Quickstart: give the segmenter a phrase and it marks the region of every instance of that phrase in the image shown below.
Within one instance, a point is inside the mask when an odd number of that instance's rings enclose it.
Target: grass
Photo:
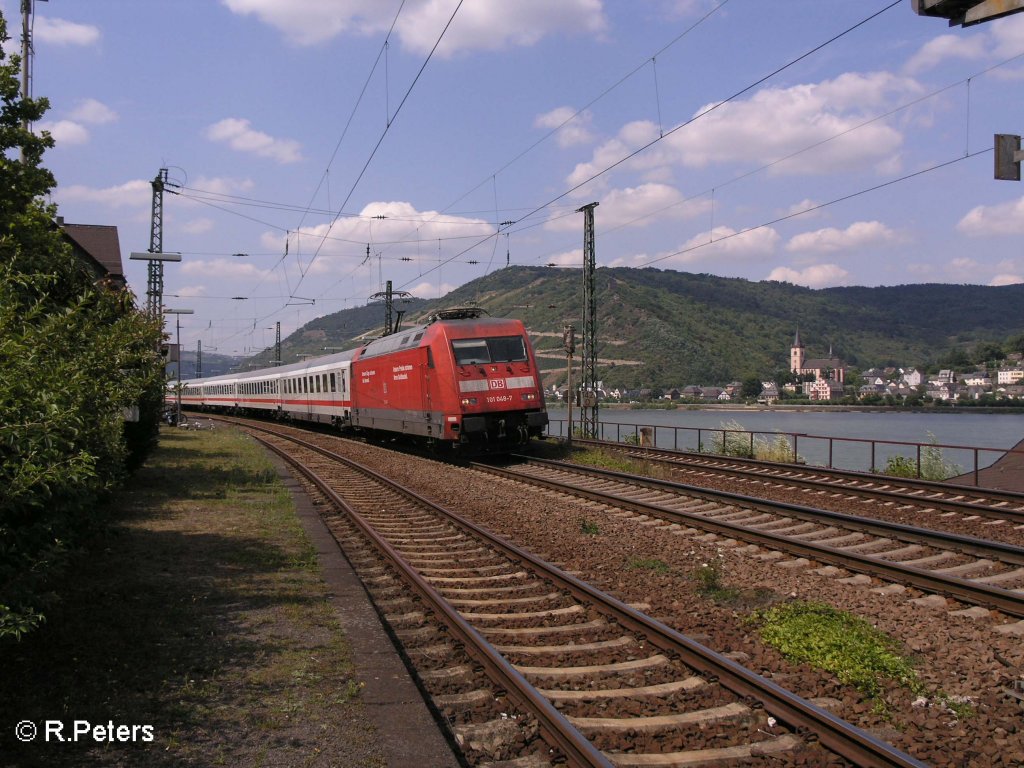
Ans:
[[[754,613],[751,620],[757,624],[764,642],[780,651],[787,659],[800,663],[807,663],[834,674],[840,682],[854,686],[869,698],[874,699],[877,708],[884,709],[884,703],[880,697],[889,680],[917,695],[923,691],[923,685],[910,659],[901,652],[899,643],[862,618],[821,603],[793,601]]]
[[[297,520],[291,500],[261,448],[248,438],[229,430],[194,432],[167,429],[155,454],[114,504],[118,525],[79,554],[61,593],[61,603],[38,633],[1,648],[5,659],[4,695],[0,699],[0,765],[269,765],[385,764],[361,709],[360,689],[327,587],[319,577],[316,554]],[[24,719],[40,724],[46,719],[98,723],[151,724],[155,738],[149,743],[18,743],[12,726]]]
[[[658,574],[666,574],[670,572],[670,568],[668,564],[661,560],[656,558],[646,558],[632,557],[627,560],[626,567],[630,569],[634,569],[649,570]]]
[[[699,595],[709,598],[718,602],[733,602],[740,596],[740,590],[734,587],[728,586],[723,583],[723,570],[720,559],[713,559],[697,568],[692,576],[697,583],[697,591]]]
[[[563,459],[580,465],[618,472],[666,479],[671,476],[661,466],[642,459],[632,458],[614,449],[594,448],[575,449]]]

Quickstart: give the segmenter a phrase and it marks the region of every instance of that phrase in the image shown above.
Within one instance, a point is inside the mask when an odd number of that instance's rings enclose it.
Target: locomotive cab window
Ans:
[[[457,365],[467,365],[510,362],[522,362],[527,360],[525,343],[521,336],[509,336],[478,339],[460,339],[452,341],[452,347],[455,359]]]

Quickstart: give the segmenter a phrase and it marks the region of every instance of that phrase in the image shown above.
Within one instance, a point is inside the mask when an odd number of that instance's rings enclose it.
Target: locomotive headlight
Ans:
[[[532,401],[537,399],[537,395],[534,393],[523,393],[521,396],[523,401]]]
[[[465,397],[461,399],[461,403],[463,406],[476,405],[477,403],[477,398],[473,397]]]

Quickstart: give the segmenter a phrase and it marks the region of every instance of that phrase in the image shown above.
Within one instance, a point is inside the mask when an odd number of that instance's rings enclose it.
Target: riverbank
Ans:
[[[772,405],[758,404],[749,405],[733,403],[652,403],[601,403],[598,410],[623,411],[645,410],[733,412],[740,413],[781,412],[810,413],[835,413],[839,412],[944,414],[951,413],[969,414],[973,413],[994,414],[1008,413],[1013,414],[1024,414],[1024,404],[1018,407],[964,406],[932,406],[912,408],[895,406],[820,404],[776,404]],[[549,402],[546,407],[550,410],[567,410],[562,404]],[[578,413],[578,408],[574,407],[574,413]]]

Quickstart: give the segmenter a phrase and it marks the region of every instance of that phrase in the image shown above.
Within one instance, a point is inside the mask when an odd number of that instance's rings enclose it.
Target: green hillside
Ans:
[[[660,387],[721,384],[751,376],[766,378],[788,368],[790,344],[798,328],[809,357],[824,356],[830,348],[853,368],[890,365],[922,366],[985,341],[1001,344],[1024,333],[1024,316],[1018,311],[1024,301],[1024,285],[995,287],[937,284],[871,288],[855,287],[814,290],[780,282],[759,282],[654,269],[599,269],[595,276],[598,311],[598,375],[607,386]],[[396,306],[406,311],[404,326],[412,325],[435,308],[479,303],[493,315],[522,318],[530,331],[547,384],[564,381],[566,364],[560,336],[566,322],[582,328],[582,271],[541,267],[510,267],[467,283],[440,300],[416,300]],[[384,323],[384,306],[374,305],[346,310],[312,321],[283,342],[282,359],[291,362],[304,353],[323,354],[323,347],[352,348],[379,334]]]

